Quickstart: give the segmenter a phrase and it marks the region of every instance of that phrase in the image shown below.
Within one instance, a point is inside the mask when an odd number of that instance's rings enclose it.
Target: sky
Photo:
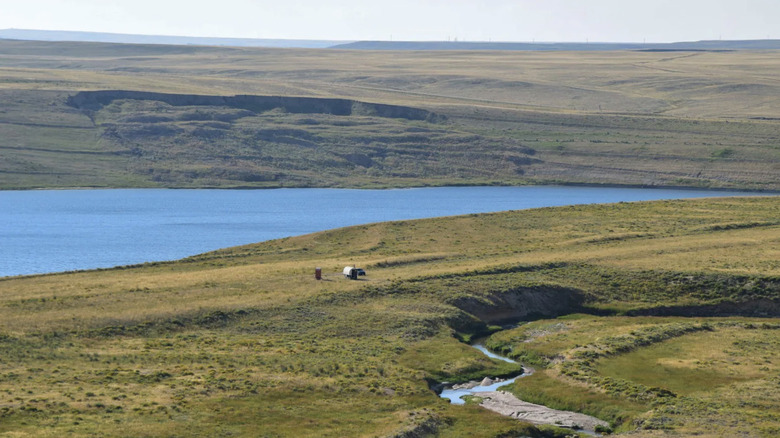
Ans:
[[[336,40],[458,41],[573,42],[660,42],[780,38],[780,0],[435,0],[74,0],[0,0],[0,29],[68,30],[157,35],[249,38]]]

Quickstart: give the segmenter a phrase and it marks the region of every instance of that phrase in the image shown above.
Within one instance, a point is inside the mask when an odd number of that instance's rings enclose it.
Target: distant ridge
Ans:
[[[448,41],[361,41],[335,45],[330,48],[336,49],[365,50],[494,50],[517,51],[599,51],[622,50],[675,51],[709,51],[732,50],[773,50],[780,49],[780,40],[737,40],[731,41],[711,40],[707,41],[664,43],[599,43],[547,42],[530,43],[526,42],[470,42]]]
[[[204,37],[146,35],[92,32],[16,29],[0,29],[0,39],[43,41],[58,41],[174,45],[224,46],[243,47],[294,48],[326,48],[352,50],[399,50],[403,51],[420,50],[486,50],[509,51],[600,51],[623,50],[673,51],[771,50],[780,50],[780,39],[746,40],[707,40],[688,42],[662,43],[548,42],[480,42],[458,41],[360,41],[273,39]]]
[[[0,29],[0,39],[8,39],[42,41],[66,41],[118,43],[179,45],[229,46],[242,47],[306,48],[324,48],[349,42],[345,41],[317,40],[273,39],[198,37],[176,36],[144,35],[91,32],[12,29],[11,29]]]

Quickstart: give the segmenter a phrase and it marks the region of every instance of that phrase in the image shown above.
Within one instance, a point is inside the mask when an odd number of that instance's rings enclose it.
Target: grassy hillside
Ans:
[[[777,330],[780,325],[780,203],[777,198],[744,198],[579,206],[365,225],[227,249],[172,262],[105,270],[0,279],[0,433],[16,436],[172,436],[556,436],[564,433],[498,416],[475,405],[453,406],[435,396],[428,385],[513,373],[518,365],[490,360],[458,340],[495,332],[498,324],[528,320],[533,322],[493,334],[487,344],[539,369],[510,389],[531,400],[590,413],[611,422],[616,431],[643,436],[708,433],[714,436],[775,436],[779,428]],[[359,282],[343,279],[339,270],[349,263],[365,268],[369,274]],[[324,280],[314,280],[314,267],[323,267]]]
[[[616,52],[366,51],[35,42],[0,40],[0,156],[0,188],[17,189],[48,187],[260,187],[305,186],[374,187],[467,184],[582,183],[779,190],[780,152],[777,135],[780,116],[777,55],[772,51],[700,52]],[[216,98],[239,95],[347,99],[363,109],[345,114],[324,111],[290,112],[283,106],[242,109],[220,104],[177,105],[145,95],[129,95],[94,108],[68,104],[70,97],[89,90],[127,90],[175,94],[185,101],[195,95]],[[384,116],[364,109],[381,104],[431,112],[436,117],[420,120]]]

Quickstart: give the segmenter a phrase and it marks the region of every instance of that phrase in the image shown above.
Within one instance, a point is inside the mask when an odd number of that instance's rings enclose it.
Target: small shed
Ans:
[[[358,269],[355,269],[357,268],[350,266],[348,266],[343,269],[343,274],[345,277],[353,280],[357,280],[358,276]]]

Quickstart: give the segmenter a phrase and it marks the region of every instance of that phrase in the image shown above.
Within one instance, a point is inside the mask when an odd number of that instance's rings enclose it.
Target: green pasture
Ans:
[[[577,206],[366,225],[230,248],[177,261],[90,271],[0,279],[0,433],[12,436],[215,436],[563,436],[568,432],[530,425],[496,415],[475,405],[454,406],[439,398],[429,387],[441,381],[458,382],[516,372],[518,366],[486,358],[461,340],[492,334],[486,345],[537,369],[508,389],[528,400],[589,413],[610,422],[615,431],[641,435],[772,436],[778,430],[777,401],[778,256],[780,249],[777,197],[755,197]],[[364,267],[369,274],[361,281],[345,280],[339,271],[347,263]],[[323,267],[324,280],[314,280],[315,266]],[[521,324],[501,331],[504,324]]]

